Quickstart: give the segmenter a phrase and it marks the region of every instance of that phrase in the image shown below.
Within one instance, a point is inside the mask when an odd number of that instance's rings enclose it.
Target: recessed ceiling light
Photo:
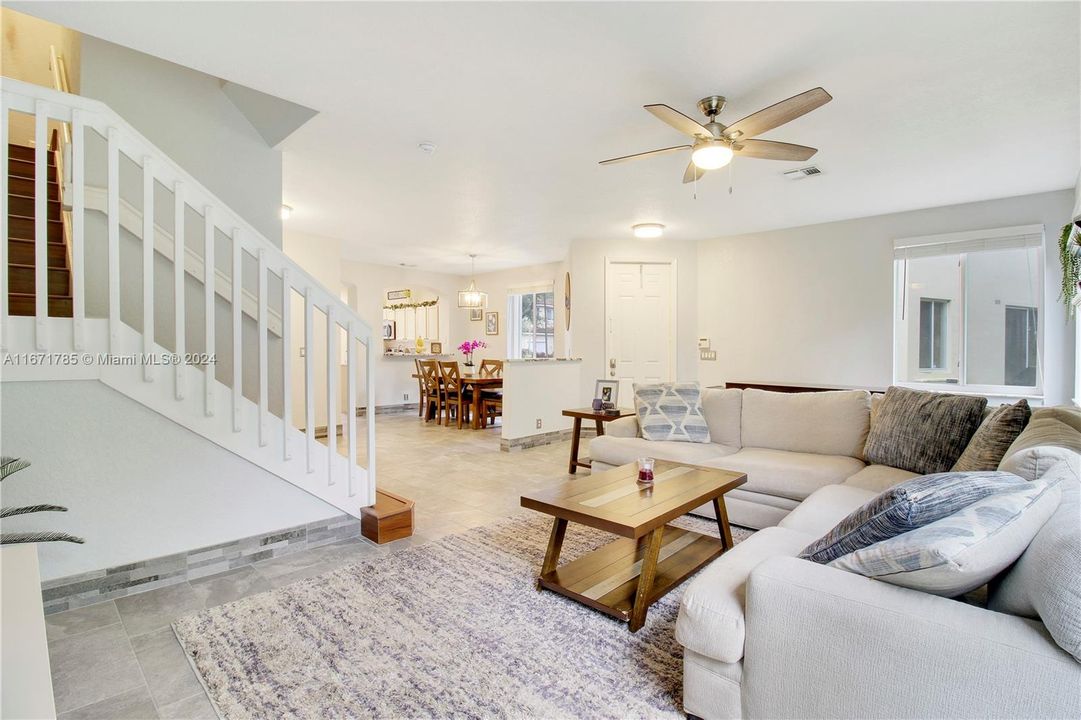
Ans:
[[[658,238],[662,236],[665,228],[664,224],[656,223],[640,223],[632,226],[633,233],[636,238],[647,239]]]
[[[291,206],[283,204],[280,210],[280,216],[282,220],[286,220],[290,219],[293,214],[293,209]]]
[[[419,149],[426,154],[430,155],[434,153],[437,148],[436,144],[432,142],[428,141],[423,141],[418,144],[418,149]]]

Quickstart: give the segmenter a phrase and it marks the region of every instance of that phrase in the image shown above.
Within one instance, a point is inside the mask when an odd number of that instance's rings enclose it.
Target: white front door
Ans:
[[[672,291],[673,269],[669,263],[648,263],[608,262],[606,283],[607,347],[606,372],[608,377],[620,380],[619,404],[624,407],[633,407],[633,383],[667,382],[672,380],[675,337],[674,330]]]

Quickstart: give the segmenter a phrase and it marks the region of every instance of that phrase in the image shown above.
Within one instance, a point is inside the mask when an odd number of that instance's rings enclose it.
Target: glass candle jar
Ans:
[[[637,460],[638,468],[638,483],[645,485],[652,485],[654,481],[654,466],[655,462],[654,458],[644,457]]]

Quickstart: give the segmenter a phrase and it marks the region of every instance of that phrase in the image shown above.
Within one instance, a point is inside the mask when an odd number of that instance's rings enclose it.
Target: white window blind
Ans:
[[[1041,224],[1020,226],[899,239],[894,240],[894,259],[907,259],[1019,248],[1042,247],[1045,227]]]

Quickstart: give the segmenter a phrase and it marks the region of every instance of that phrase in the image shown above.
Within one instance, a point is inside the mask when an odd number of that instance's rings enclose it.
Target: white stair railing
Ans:
[[[135,368],[79,363],[67,366],[53,362],[7,365],[2,370],[3,381],[96,378],[355,516],[375,501],[374,368],[376,338],[369,324],[102,102],[3,77],[0,119],[0,163],[5,169],[0,204],[0,345],[7,353],[79,353],[96,350],[118,355],[129,353],[185,355],[189,320],[185,314],[185,215],[189,207],[203,217],[203,270],[205,317],[197,319],[205,334],[205,354],[215,355],[215,306],[220,278],[215,269],[215,232],[232,238],[231,308],[233,372],[230,386],[215,380],[214,365],[163,367],[144,362]],[[35,308],[33,317],[9,316],[8,181],[10,118],[13,112],[32,115],[35,145]],[[72,317],[50,317],[48,289],[48,125],[54,121],[70,123],[72,131],[70,169]],[[88,129],[106,139],[108,318],[87,318],[84,294],[90,292],[86,267],[86,141]],[[174,193],[174,222],[169,250],[173,264],[175,338],[155,338],[154,263],[162,229],[154,224],[155,181]],[[122,155],[142,168],[142,278],[121,277],[120,162]],[[304,298],[304,362],[305,432],[298,431],[292,424],[291,301],[294,291]],[[270,273],[280,278],[281,312],[282,416],[269,412],[269,317]],[[326,316],[326,353],[327,447],[320,450],[316,435],[313,346],[317,310]],[[249,347],[241,342],[244,314],[242,268],[247,255],[258,263],[257,308],[258,343]],[[347,397],[344,456],[337,450],[339,333],[346,338]],[[142,328],[133,328],[121,322],[121,285],[142,282]],[[366,436],[367,446],[365,466],[358,465],[357,378],[362,350],[365,354]],[[243,397],[243,355],[258,353],[258,391],[255,403]],[[304,443],[304,458],[294,453],[298,443]],[[158,341],[168,341],[174,349],[167,352]]]

